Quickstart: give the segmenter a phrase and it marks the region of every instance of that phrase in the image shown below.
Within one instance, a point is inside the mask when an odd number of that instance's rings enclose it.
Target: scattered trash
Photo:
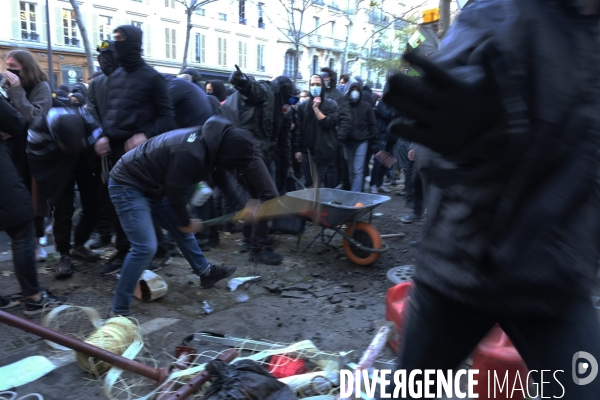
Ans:
[[[238,287],[240,285],[244,283],[259,279],[261,277],[259,276],[253,276],[249,277],[238,277],[230,279],[228,283],[228,287],[229,287],[231,291],[235,291]]]
[[[134,297],[145,302],[149,302],[164,296],[168,290],[168,285],[162,277],[149,270],[144,270],[134,291]]]
[[[2,276],[10,276],[14,274],[14,272],[12,271],[2,271]]]
[[[377,212],[379,213],[374,213],[373,216],[378,217],[385,215],[382,213]]]
[[[245,302],[249,300],[249,296],[246,294],[241,294],[236,298],[236,302],[241,303]]]
[[[266,368],[275,378],[279,379],[297,375],[306,373],[310,372],[306,367],[304,360],[301,359],[291,358],[284,355],[273,355],[270,360],[266,367]]]
[[[211,306],[207,301],[203,301],[203,305],[202,309],[207,313],[205,314],[211,314],[213,312],[213,308]]]

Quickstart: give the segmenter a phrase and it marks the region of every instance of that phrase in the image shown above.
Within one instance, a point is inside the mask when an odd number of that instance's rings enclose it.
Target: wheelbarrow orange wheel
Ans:
[[[382,249],[382,239],[377,229],[370,224],[363,222],[357,222],[353,227],[352,225],[348,226],[345,232],[346,236],[350,237],[357,242],[366,247],[374,249]],[[374,253],[364,249],[361,249],[351,243],[344,237],[343,242],[344,250],[349,260],[358,265],[365,266],[369,266],[376,262],[380,255],[380,253]]]

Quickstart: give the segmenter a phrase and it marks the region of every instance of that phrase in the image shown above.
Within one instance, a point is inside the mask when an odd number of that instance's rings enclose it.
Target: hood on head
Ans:
[[[141,50],[142,43],[143,33],[141,29],[135,26],[131,25],[122,25],[118,27],[113,31],[119,31],[124,37],[128,42],[138,44]]]
[[[330,89],[332,88],[335,89],[338,81],[337,77],[337,73],[331,69],[326,67],[322,68],[321,69],[321,73],[326,73],[329,75],[330,79]]]
[[[278,88],[280,96],[286,101],[290,98],[296,96],[298,92],[294,83],[290,78],[284,76],[280,76],[272,80],[277,83]]]
[[[309,86],[310,100],[312,101],[313,97],[314,98],[310,92],[310,84],[312,80],[313,77],[317,77],[320,79],[321,83],[322,90],[321,93],[321,99],[325,98],[326,94],[326,89],[324,80],[322,76],[318,74],[314,74],[310,76],[308,82]]]
[[[229,169],[241,168],[247,165],[254,157],[254,148],[255,144],[252,133],[243,129],[234,129],[231,122],[219,116],[213,116],[206,121],[202,128],[202,139],[206,145],[208,158],[207,163],[210,171],[218,167]]]
[[[211,81],[206,82],[211,84],[213,90],[212,95],[218,98],[219,102],[221,102],[227,99],[227,95],[225,86],[222,80],[211,80]]]
[[[142,58],[142,39],[143,33],[140,29],[132,25],[122,25],[115,29],[114,32],[119,32],[126,39],[122,41],[114,41],[116,51],[118,56],[119,63],[126,71],[131,72],[140,68],[145,64]]]
[[[345,85],[344,90],[344,95],[348,98],[350,93],[353,88],[357,88],[362,97],[363,90],[363,86],[362,83],[353,78],[351,78],[349,82]]]
[[[192,80],[192,82],[198,85],[200,85],[200,84],[203,79],[203,77],[201,73],[197,69],[191,68],[187,68],[182,71],[181,70],[181,74],[186,74],[191,76]]]

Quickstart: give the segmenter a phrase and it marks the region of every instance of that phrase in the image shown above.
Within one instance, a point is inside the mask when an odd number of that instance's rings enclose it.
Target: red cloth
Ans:
[[[281,355],[282,356],[272,356],[270,362],[266,368],[274,377],[278,379],[301,374],[309,372],[306,368],[304,361],[300,359],[295,360],[289,357]]]

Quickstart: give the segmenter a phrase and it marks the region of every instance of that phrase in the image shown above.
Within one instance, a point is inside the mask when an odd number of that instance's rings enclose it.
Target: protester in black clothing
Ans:
[[[204,90],[204,85],[202,85],[203,77],[200,71],[196,69],[192,68],[187,68],[181,72],[181,74],[185,74],[190,76],[192,80],[192,82]]]
[[[4,96],[0,93],[0,172],[0,187],[0,231],[6,231],[11,240],[12,252],[15,274],[18,281],[25,304],[24,313],[30,315],[41,313],[46,307],[66,302],[67,298],[60,296],[55,296],[45,290],[41,289],[38,282],[35,255],[35,248],[32,199],[30,193],[24,184],[13,162],[7,142],[26,135],[26,121],[18,111],[12,107]],[[7,297],[0,296],[0,309],[14,307],[20,303]]]
[[[222,80],[211,80],[206,83],[206,93],[209,95],[215,96],[219,101],[221,103],[227,99],[227,94],[225,86]]]
[[[589,292],[594,283],[599,254],[598,151],[600,144],[600,82],[597,71],[600,60],[600,1],[477,0],[462,10],[431,61],[410,53],[404,57],[423,74],[417,79],[400,74],[390,77],[383,100],[411,119],[393,120],[389,131],[424,147],[415,155],[426,186],[428,220],[420,247],[397,366],[408,376],[416,370],[450,370],[458,366],[497,322],[522,357],[536,383],[544,382],[543,371],[553,370],[556,378],[545,380],[543,398],[600,399],[600,378],[582,383],[580,354],[587,353],[587,360],[600,360],[600,321]]]
[[[339,121],[339,107],[335,101],[326,97],[324,79],[319,75],[312,75],[310,79],[310,100],[302,103],[296,107],[298,118],[292,145],[294,156],[298,162],[308,162],[307,151],[310,153],[317,167],[320,183],[324,187],[331,188],[336,187],[334,165],[338,141],[336,127]]]
[[[377,104],[374,109],[377,125],[377,137],[373,151],[376,155],[380,151],[385,151],[390,154],[392,154],[397,141],[397,136],[391,135],[388,131],[388,125],[396,116],[396,111],[379,98],[378,97]],[[392,191],[384,185],[384,176],[388,169],[375,159],[373,168],[371,174],[371,178],[370,182],[371,186],[371,191],[374,195],[380,192],[389,193]]]
[[[110,76],[107,86],[107,100],[106,109],[102,122],[102,135],[95,145],[95,150],[100,156],[105,157],[114,165],[124,153],[136,147],[150,138],[174,128],[175,124],[175,115],[165,79],[155,70],[146,64],[141,56],[142,36],[142,31],[138,28],[131,25],[123,25],[114,30],[114,43],[120,66]],[[110,274],[118,271],[126,255],[125,249],[118,249],[117,253],[103,268],[103,273]],[[118,236],[123,234],[119,226],[113,215],[113,219]],[[160,227],[155,227],[157,236],[161,236]],[[163,258],[168,260],[168,253]]]
[[[164,75],[168,87],[169,95],[173,103],[175,115],[176,128],[185,128],[199,126],[203,125],[213,114],[207,95],[200,87],[182,79],[173,77],[169,75]]]

